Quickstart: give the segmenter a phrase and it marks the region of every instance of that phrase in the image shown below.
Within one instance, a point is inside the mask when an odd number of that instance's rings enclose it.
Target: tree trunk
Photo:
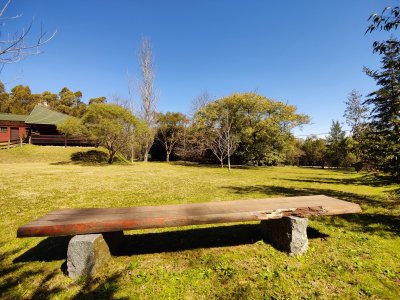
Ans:
[[[170,162],[170,153],[168,150],[166,153],[166,162]]]
[[[112,164],[113,162],[113,161],[115,154],[114,152],[110,152],[109,155],[108,164]]]
[[[144,157],[143,160],[144,162],[148,162],[149,147],[148,144],[150,143],[146,142],[145,147]]]
[[[67,146],[67,136],[65,134],[65,149]]]
[[[230,173],[231,169],[230,161],[230,157],[229,155],[227,159],[228,166],[228,170]]]

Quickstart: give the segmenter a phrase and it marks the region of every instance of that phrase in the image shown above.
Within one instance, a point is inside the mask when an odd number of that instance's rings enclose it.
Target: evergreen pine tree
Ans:
[[[339,121],[333,121],[330,130],[330,132],[327,138],[327,157],[328,165],[332,167],[336,167],[347,166],[348,162],[347,158],[348,154],[348,141],[345,135],[345,131],[343,131]]]
[[[371,118],[369,139],[371,140],[371,147],[370,151],[374,153],[379,168],[390,173],[398,180],[400,179],[400,52],[399,41],[392,39],[387,41],[382,54],[382,69],[378,71],[373,71],[365,67],[366,74],[374,79],[380,88],[369,94],[367,99],[364,103],[372,106],[370,120]]]

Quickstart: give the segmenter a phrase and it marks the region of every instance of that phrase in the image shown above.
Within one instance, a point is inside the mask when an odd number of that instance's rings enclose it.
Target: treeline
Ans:
[[[151,152],[154,156],[162,156],[162,148],[164,148],[165,157],[168,162],[171,153],[175,159],[202,162],[217,162],[223,167],[226,163],[229,169],[231,162],[238,164],[267,165],[274,165],[286,162],[291,155],[296,140],[291,131],[295,127],[300,126],[309,122],[309,116],[296,113],[296,107],[279,101],[272,100],[254,93],[238,93],[219,99],[215,101],[202,103],[194,112],[191,119],[180,113],[157,114],[157,120],[156,143]]]
[[[261,165],[274,165],[287,162],[296,141],[291,131],[294,127],[306,124],[309,120],[308,116],[296,113],[296,107],[253,93],[238,93],[212,102],[204,101],[193,113],[192,117],[176,112],[159,113],[155,111],[151,117],[154,121],[154,126],[149,126],[142,114],[135,115],[128,109],[115,104],[100,103],[90,104],[81,119],[71,118],[58,126],[59,131],[67,135],[84,135],[92,139],[109,150],[111,164],[115,155],[118,151],[130,160],[144,160],[148,140],[151,136],[150,159],[155,160],[162,158],[168,161],[172,158],[181,160],[208,163],[218,162],[222,167],[226,164],[230,169],[231,159],[235,163]]]
[[[331,167],[336,168],[353,166],[358,170],[360,170],[355,153],[355,146],[353,138],[351,136],[347,136],[339,121],[333,121],[329,134],[326,138],[319,138],[316,136],[311,135],[304,140],[298,140],[297,146],[298,156],[297,160],[292,162],[302,166],[323,167]]]
[[[39,94],[32,94],[29,87],[18,85],[8,94],[4,89],[1,84],[1,111],[6,113],[29,114],[35,105],[42,104],[72,117],[58,125],[58,130],[67,136],[85,136],[108,149],[111,164],[117,152],[132,160],[144,160],[146,149],[150,148],[150,159],[156,160],[162,158],[169,162],[170,158],[195,162],[227,164],[230,169],[231,160],[236,164],[275,165],[294,160],[296,140],[291,132],[294,127],[308,123],[308,116],[296,113],[296,107],[253,93],[237,93],[212,102],[206,97],[199,101],[191,116],[176,112],[160,113],[152,110],[145,115],[140,112],[136,114],[129,110],[127,105],[109,104],[105,97],[90,99],[88,105],[81,101],[82,95],[81,91],[73,92],[64,87],[57,95],[47,92]],[[155,120],[147,123],[147,119]]]
[[[76,117],[82,117],[86,111],[87,107],[86,103],[82,101],[82,91],[77,91],[74,92],[65,87],[57,94],[47,91],[39,94],[32,94],[29,86],[17,85],[10,90],[9,94],[5,89],[4,84],[0,81],[0,112],[5,113],[28,115],[37,104],[43,104],[56,111]],[[105,97],[100,97],[96,98],[88,99],[88,103],[105,103],[106,99]]]

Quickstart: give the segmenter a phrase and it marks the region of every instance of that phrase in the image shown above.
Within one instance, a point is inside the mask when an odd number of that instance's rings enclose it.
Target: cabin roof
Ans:
[[[0,113],[0,121],[14,121],[25,122],[26,118],[27,120],[28,115],[11,114],[7,113]]]
[[[48,109],[47,107],[40,105],[36,105],[28,117],[26,118],[25,123],[29,124],[50,125],[56,125],[62,122],[69,117],[68,115]]]

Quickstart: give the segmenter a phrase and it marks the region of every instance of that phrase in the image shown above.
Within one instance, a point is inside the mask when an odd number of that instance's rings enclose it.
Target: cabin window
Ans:
[[[7,129],[9,128],[5,127],[0,127],[0,133],[7,133],[8,130]]]

